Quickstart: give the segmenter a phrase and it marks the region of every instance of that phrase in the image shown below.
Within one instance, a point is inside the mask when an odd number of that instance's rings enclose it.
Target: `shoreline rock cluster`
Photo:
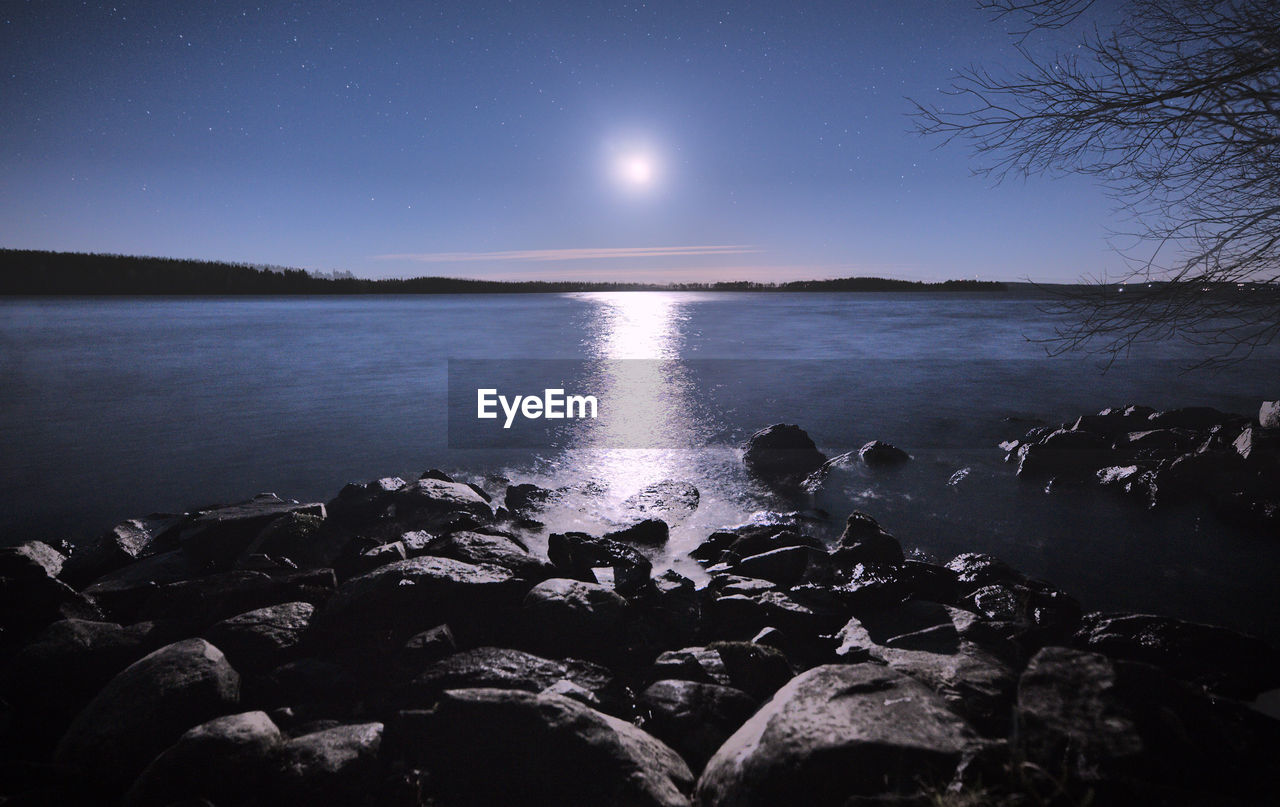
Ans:
[[[1056,426],[1039,426],[1028,431],[1022,438],[1001,444],[1008,462],[1016,462],[1018,477],[1045,483],[1049,489],[1059,485],[1096,485],[1119,492],[1155,509],[1196,501],[1204,502],[1223,520],[1280,536],[1280,401],[1263,402],[1255,418],[1221,412],[1205,406],[1163,411],[1138,405],[1111,408]]]
[[[551,534],[546,557],[533,550],[524,532],[551,493],[525,485],[508,486],[503,500],[433,469],[412,482],[393,477],[347,486],[328,503],[299,503],[264,494],[241,504],[126,521],[69,556],[38,541],[0,550],[1,804],[250,805],[821,805],[1267,803],[1280,786],[1280,722],[1249,707],[1252,698],[1280,686],[1280,655],[1262,641],[1230,630],[1152,615],[1087,613],[1074,598],[987,555],[962,554],[944,565],[913,559],[871,515],[853,512],[834,547],[812,536],[798,515],[716,531],[690,553],[709,573],[702,585],[671,570],[654,573],[654,548],[667,539],[664,506],[697,507],[695,487],[671,482],[637,496],[643,521],[609,535]],[[792,484],[825,462],[800,429],[781,431],[806,456],[765,461]]]

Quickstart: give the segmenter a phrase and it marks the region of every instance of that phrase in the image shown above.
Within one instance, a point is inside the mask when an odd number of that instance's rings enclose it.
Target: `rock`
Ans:
[[[791,586],[810,576],[825,577],[830,575],[830,561],[826,552],[804,546],[795,546],[782,548],[743,558],[734,567],[735,573],[746,577],[767,580],[782,586]]]
[[[0,548],[0,577],[15,578],[29,575],[38,577],[57,578],[67,558],[60,552],[42,541],[28,541],[21,544]]]
[[[1161,667],[1174,676],[1228,696],[1249,699],[1266,690],[1280,687],[1280,654],[1262,640],[1224,628],[1155,615],[1093,612],[1084,616],[1072,645],[1119,659],[1142,662]]]
[[[504,498],[504,504],[509,511],[522,515],[528,515],[538,512],[549,502],[554,500],[557,496],[555,491],[542,488],[536,485],[526,483],[507,487]]]
[[[179,550],[171,550],[136,561],[99,578],[83,589],[84,593],[94,599],[112,617],[125,622],[136,621],[133,617],[139,607],[160,585],[182,581],[208,574],[210,569]]]
[[[433,478],[423,478],[405,486],[395,493],[394,498],[397,519],[414,520],[428,524],[437,523],[455,513],[471,514],[485,523],[493,518],[493,511],[488,502],[467,485]]]
[[[935,564],[913,559],[905,559],[898,569],[899,577],[912,596],[919,599],[942,603],[953,603],[960,594],[958,576],[952,569]]]
[[[286,558],[300,568],[332,568],[353,535],[338,524],[313,513],[293,511],[275,520],[263,529],[245,551],[244,555],[263,554],[273,558]]]
[[[74,718],[115,675],[150,652],[179,638],[172,625],[145,622],[123,627],[118,624],[77,619],[54,621],[33,641],[8,660],[0,674],[0,697],[10,705],[14,725],[21,733],[26,752],[41,756],[52,748]]]
[[[910,456],[904,451],[890,444],[875,440],[865,444],[858,450],[858,457],[864,464],[870,467],[884,467],[900,465],[910,460]]]
[[[171,618],[185,621],[200,628],[248,611],[288,602],[303,601],[317,604],[326,600],[336,588],[332,570],[324,569],[273,575],[260,572],[232,571],[166,584],[157,588],[136,613],[142,618]]]
[[[823,465],[826,459],[806,433],[798,425],[776,424],[756,432],[750,439],[744,455],[744,461],[749,471],[768,484],[794,487]]]
[[[699,634],[702,626],[703,595],[697,589],[693,581],[669,568],[653,580],[650,587],[630,600],[633,624],[642,641],[655,651],[691,644]]]
[[[774,627],[795,636],[814,636],[835,632],[847,619],[847,615],[823,604],[810,605],[797,601],[792,595],[779,591],[769,591],[754,595],[735,595],[718,597],[709,604],[708,613],[712,634],[730,639],[747,640],[765,627]]]
[[[840,537],[832,559],[835,564],[843,568],[851,568],[858,563],[867,564],[901,564],[904,559],[901,545],[870,516],[859,511],[855,511],[848,517],[844,531]]]
[[[104,616],[95,603],[56,578],[66,558],[59,552],[41,541],[30,541],[23,544],[0,549],[0,644],[21,644],[53,622],[66,618],[101,620]]]
[[[364,549],[343,568],[349,577],[366,573],[386,564],[408,559],[405,545],[400,541],[394,541]]]
[[[736,641],[718,641],[706,646],[693,646],[660,654],[650,669],[647,679],[653,681],[668,679],[710,683],[739,690],[753,697],[757,703],[769,697],[793,677],[793,671],[785,655],[780,651],[767,645]]]
[[[58,745],[53,759],[57,762],[82,768],[107,787],[125,787],[158,753],[174,743],[187,729],[234,709],[239,699],[240,677],[217,648],[202,639],[188,639],[158,649],[118,673],[78,715]]]
[[[1037,442],[1019,447],[1018,477],[1038,479],[1059,476],[1070,479],[1091,478],[1099,468],[1108,464],[1110,442],[1105,438],[1091,432],[1058,429]]]
[[[237,556],[244,552],[265,527],[281,516],[291,513],[312,515],[322,519],[326,516],[325,506],[320,503],[302,504],[292,500],[283,500],[274,494],[263,493],[248,501],[198,512],[184,523],[178,533],[177,539],[181,550],[199,562],[210,564],[219,569],[228,568]]]
[[[267,787],[275,804],[330,804],[353,805],[369,803],[380,782],[381,768],[379,755],[384,727],[382,723],[372,722],[340,726],[299,736],[284,743],[278,754],[274,768],[268,775]]]
[[[640,521],[620,530],[605,534],[604,539],[646,546],[660,546],[666,543],[669,537],[669,529],[667,523],[661,519],[651,518]]]
[[[330,519],[340,524],[354,527],[365,526],[379,522],[391,520],[395,516],[394,494],[405,487],[405,481],[398,477],[388,477],[365,483],[352,483],[345,486],[335,499],[326,504],[326,510]],[[328,565],[332,563],[331,559],[323,565]]]
[[[951,560],[945,567],[956,574],[956,581],[962,591],[968,593],[987,585],[998,584],[1016,585],[1025,582],[1027,578],[1020,572],[1008,564],[991,555],[980,553],[962,553]]]
[[[554,660],[507,648],[482,647],[456,653],[430,665],[419,674],[406,689],[401,701],[404,705],[420,708],[432,705],[445,690],[479,688],[512,689],[535,693],[544,691],[561,681],[567,681],[589,693],[605,711],[622,713],[627,706],[622,688],[608,668],[578,659]]]
[[[201,798],[223,805],[254,803],[260,796],[260,787],[270,759],[283,743],[283,738],[278,728],[264,712],[254,711],[217,718],[188,730],[171,746],[152,761],[139,777],[122,802],[125,807],[158,807]]]
[[[1280,434],[1247,426],[1233,442],[1233,448],[1250,468],[1272,469],[1280,466]]]
[[[1019,680],[1014,735],[1015,753],[1054,776],[1056,789],[1074,803],[1086,798],[1098,804],[1166,803],[1171,804],[1235,803],[1233,797],[1260,804],[1271,798],[1280,779],[1273,764],[1280,742],[1276,723],[1239,705],[1214,701],[1152,666],[1128,662],[1113,662],[1103,655],[1050,646],[1035,655]]]
[[[258,698],[264,706],[281,706],[285,705],[347,703],[359,696],[359,681],[341,665],[330,661],[311,657],[305,657],[280,665],[258,681]]]
[[[419,762],[429,764],[443,803],[465,807],[469,805],[512,804],[533,805],[594,805],[600,807],[687,807],[694,777],[677,753],[641,729],[562,696],[493,689],[468,689],[447,691],[432,715],[422,715],[422,740],[405,742]]]
[[[700,770],[715,752],[754,712],[759,700],[733,688],[684,680],[662,680],[650,685],[639,697],[639,704],[649,715],[643,726],[646,730],[676,750],[694,770]]]
[[[1238,416],[1225,413],[1210,407],[1188,407],[1184,408],[1151,413],[1148,417],[1149,428],[1179,428],[1195,430],[1206,430],[1213,426],[1223,424],[1238,419]]]
[[[1268,429],[1280,429],[1280,400],[1276,401],[1263,401],[1259,410],[1258,421],[1261,428]]]
[[[914,793],[920,788],[949,782],[963,754],[975,746],[975,735],[963,721],[948,710],[939,696],[908,676],[874,664],[824,665],[797,676],[754,714],[710,759],[697,785],[697,803],[705,807],[795,804],[816,805],[845,805],[851,797]]]
[[[652,563],[635,548],[620,542],[575,532],[550,534],[548,542],[548,556],[562,576],[589,582],[597,582],[593,569],[599,567],[610,567],[613,573],[614,587],[622,596],[631,596],[650,586]]]
[[[402,647],[399,656],[401,663],[410,668],[420,669],[424,666],[437,662],[457,652],[456,640],[447,624],[442,624],[410,637]]]
[[[64,566],[62,578],[73,587],[83,587],[90,582],[131,563],[147,554],[155,553],[165,542],[162,537],[167,533],[176,536],[172,529],[181,522],[183,516],[160,514],[128,520],[117,525],[92,542],[76,548]]]
[[[571,656],[591,659],[614,659],[625,637],[628,602],[616,593],[597,584],[561,578],[553,578],[539,583],[528,592],[523,604],[524,621],[530,646],[557,656]]]
[[[510,619],[523,591],[508,570],[490,564],[474,565],[446,558],[423,556],[389,564],[344,582],[312,619],[317,639],[348,651],[384,642],[398,648],[409,636],[446,621],[460,637],[484,637],[491,625]]]
[[[291,660],[300,644],[315,607],[308,602],[290,602],[246,612],[214,624],[205,631],[203,636],[224,652],[235,668],[243,672],[267,671]]]
[[[1126,435],[1123,448],[1132,452],[1138,452],[1140,456],[1164,457],[1188,450],[1195,446],[1199,437],[1198,433],[1185,429],[1166,428],[1131,432]]]
[[[910,601],[897,607],[861,620],[854,618],[838,633],[837,655],[855,660],[868,659],[882,663],[919,681],[941,696],[952,709],[988,736],[1002,737],[1008,732],[1012,700],[1017,677],[1010,665],[961,634],[973,615],[940,604],[921,601]]]
[[[451,558],[473,564],[490,564],[502,567],[512,572],[515,576],[531,580],[542,580],[554,575],[555,569],[549,562],[535,555],[518,539],[508,536],[459,530],[440,539],[429,548],[430,554]]]
[[[668,479],[648,485],[637,493],[627,498],[622,505],[624,510],[650,516],[659,516],[665,521],[680,522],[696,510],[700,502],[700,492],[693,484]]]

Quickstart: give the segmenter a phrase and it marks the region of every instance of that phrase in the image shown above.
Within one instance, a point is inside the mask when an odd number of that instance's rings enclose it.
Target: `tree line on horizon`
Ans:
[[[857,277],[775,283],[744,281],[666,284],[604,281],[507,281],[441,277],[420,277],[404,279],[362,279],[345,272],[314,274],[301,269],[224,262],[102,254],[0,249],[0,295],[199,295],[382,294],[473,293],[534,293],[541,292],[670,290],[689,291],[914,291],[919,290],[1004,291],[1007,285],[998,281],[950,280],[939,283],[870,277]]]

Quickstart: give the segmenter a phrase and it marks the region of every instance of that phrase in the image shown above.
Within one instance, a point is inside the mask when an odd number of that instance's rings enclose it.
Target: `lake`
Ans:
[[[1274,350],[1220,373],[1181,373],[1196,351],[1182,343],[1147,346],[1102,374],[1094,356],[1047,357],[1035,340],[1051,335],[1054,321],[1035,297],[1018,294],[918,293],[813,294],[628,292],[575,294],[288,298],[12,299],[0,301],[0,473],[0,539],[8,543],[34,538],[83,540],[130,516],[242,500],[264,490],[300,500],[328,500],[347,482],[440,468],[501,495],[507,480],[566,489],[544,518],[549,528],[600,531],[624,518],[622,502],[648,484],[666,479],[692,482],[702,492],[698,510],[674,527],[667,561],[688,574],[697,571],[683,555],[716,527],[737,524],[768,510],[821,509],[831,514],[830,537],[853,508],[871,513],[909,549],[943,561],[962,551],[990,552],[1077,595],[1088,608],[1150,610],[1229,625],[1280,640],[1280,613],[1273,593],[1280,543],[1228,527],[1197,509],[1151,512],[1097,490],[1046,492],[1015,477],[997,444],[1041,422],[1056,423],[1109,406],[1141,402],[1161,409],[1200,404],[1254,416],[1261,399],[1276,397],[1280,352]],[[554,433],[523,442],[496,432],[486,441],[451,435],[449,419],[467,410],[449,402],[449,360],[481,368],[503,392],[562,365],[607,407],[626,402],[626,415],[560,423]],[[752,432],[775,421],[799,424],[830,457],[879,438],[909,451],[914,461],[899,469],[844,468],[804,501],[784,501],[746,477],[740,449]]]

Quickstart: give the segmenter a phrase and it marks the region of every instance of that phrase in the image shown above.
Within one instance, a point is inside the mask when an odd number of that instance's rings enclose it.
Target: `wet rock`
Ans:
[[[118,673],[77,716],[56,748],[54,761],[84,769],[107,788],[127,786],[158,753],[174,743],[189,728],[234,709],[238,701],[240,677],[217,648],[202,639],[188,639],[158,649]]]
[[[650,685],[639,697],[639,706],[649,714],[644,729],[669,745],[681,755],[693,770],[700,770],[715,752],[754,712],[759,700],[733,688],[684,680],[662,680]]]
[[[205,631],[204,636],[225,653],[232,665],[241,672],[256,672],[270,670],[293,659],[314,611],[314,605],[306,602],[289,602],[243,613],[214,624]]]
[[[669,528],[665,521],[655,518],[649,518],[613,532],[607,533],[604,539],[646,546],[660,546],[666,543],[669,537]]]
[[[1276,401],[1263,401],[1259,410],[1258,421],[1261,428],[1268,429],[1280,429],[1280,400]]]
[[[744,461],[749,471],[768,484],[787,486],[798,485],[811,473],[819,469],[826,459],[806,433],[799,426],[787,424],[774,424],[753,434],[748,443],[744,456]]]
[[[696,510],[700,501],[700,493],[697,487],[687,482],[664,480],[645,487],[637,493],[627,498],[622,505],[625,510],[653,517],[658,517],[665,521],[674,522],[682,521]]]
[[[1108,464],[1110,443],[1106,438],[1091,432],[1058,429],[1035,443],[1018,447],[1018,476],[1037,479],[1059,476],[1070,479],[1091,478],[1099,468]]]
[[[1122,437],[1130,432],[1150,428],[1149,416],[1155,412],[1150,407],[1129,406],[1101,410],[1097,415],[1084,415],[1078,418],[1070,428],[1074,431],[1086,431],[1095,433],[1114,440]]]
[[[92,542],[77,548],[66,561],[61,577],[73,587],[81,587],[148,554],[154,554],[165,543],[159,538],[180,523],[182,516],[158,514],[137,519],[130,519],[117,525]]]
[[[267,776],[267,786],[276,804],[331,804],[358,805],[372,802],[371,796],[376,793],[382,771],[379,756],[383,732],[383,723],[372,722],[340,726],[299,736],[285,742],[278,753],[274,768]]]
[[[145,619],[171,618],[184,621],[200,628],[245,612],[283,603],[301,601],[317,604],[325,601],[335,590],[335,580],[331,570],[323,569],[275,575],[248,571],[230,571],[167,584],[158,587],[137,611],[138,616]]]
[[[523,620],[530,646],[553,655],[594,659],[615,657],[625,636],[628,602],[618,594],[597,584],[561,578],[553,578],[539,583],[528,592],[523,604]]]
[[[41,756],[51,749],[75,717],[116,674],[152,651],[181,637],[171,624],[144,622],[125,627],[114,623],[68,619],[52,623],[32,642],[21,649],[5,664],[0,675],[0,697],[10,705],[14,725],[23,737],[24,751]]]
[[[591,694],[601,709],[612,712],[622,712],[627,706],[622,687],[607,668],[579,659],[550,659],[513,649],[489,647],[482,647],[455,653],[430,665],[420,673],[404,691],[401,701],[404,705],[420,708],[432,705],[445,690],[479,688],[512,689],[535,693],[544,691],[561,681],[567,681]]]
[[[542,580],[554,575],[555,569],[549,562],[531,553],[525,545],[514,537],[468,531],[458,531],[439,539],[429,550],[431,554],[447,557],[473,564],[490,564],[506,568],[519,577],[532,580]]]
[[[850,621],[839,633],[837,655],[852,660],[868,659],[882,663],[919,681],[941,696],[952,709],[988,736],[1003,736],[1007,733],[1017,675],[1011,666],[961,633],[973,618],[971,614],[936,603],[910,601],[888,611]]]
[[[29,575],[40,577],[57,578],[67,558],[62,553],[42,541],[28,541],[21,544],[0,548],[0,577],[15,578]]]
[[[790,547],[806,547],[826,552],[826,545],[819,539],[790,528],[781,528],[775,525],[765,525],[740,529],[736,533],[737,537],[725,551],[737,559]],[[729,557],[725,555],[721,559]]]
[[[442,624],[410,637],[401,648],[399,659],[405,666],[415,669],[420,669],[425,666],[439,661],[457,652],[456,641],[448,625]]]
[[[901,564],[904,558],[901,546],[895,538],[882,528],[873,517],[856,510],[847,519],[845,528],[832,555],[832,562],[843,568],[851,568],[857,564]]]
[[[1238,416],[1225,413],[1211,407],[1187,407],[1185,408],[1156,412],[1148,416],[1149,428],[1178,428],[1196,430],[1206,430],[1213,426],[1227,423],[1239,419]]]
[[[734,572],[739,575],[766,580],[785,587],[798,583],[802,580],[811,577],[823,578],[830,576],[830,560],[826,552],[804,546],[794,546],[781,548],[744,558],[734,566]]]
[[[336,523],[331,523],[317,514],[305,512],[290,512],[267,525],[246,549],[244,555],[259,554],[278,559],[287,559],[299,568],[331,568],[354,535]]]
[[[32,637],[49,624],[64,618],[102,619],[103,615],[95,603],[56,578],[66,557],[42,541],[30,541],[23,544],[0,549],[0,644],[18,644]]]
[[[431,715],[422,715],[419,741],[406,742],[431,769],[443,803],[463,806],[499,804],[547,805],[588,804],[603,807],[687,807],[694,777],[676,752],[634,725],[601,713],[566,697],[506,690],[466,689],[447,692]]]
[[[945,567],[955,573],[957,583],[963,592],[968,593],[987,585],[998,584],[1014,585],[1024,583],[1027,578],[1022,573],[1003,561],[990,555],[982,553],[963,553],[953,558]]]
[[[670,569],[653,579],[651,587],[630,599],[634,628],[642,640],[655,650],[691,644],[699,634],[702,626],[703,597],[692,580]]]
[[[780,591],[769,591],[751,596],[735,595],[718,597],[710,603],[708,616],[713,634],[730,639],[747,640],[766,627],[774,627],[796,636],[814,636],[831,633],[839,628],[848,617],[837,610],[819,603],[807,604],[798,601],[788,594]]]
[[[348,563],[344,565],[344,572],[349,576],[355,576],[366,573],[386,564],[408,559],[405,545],[400,540],[370,547],[362,550]]]
[[[697,786],[697,802],[705,807],[791,804],[844,805],[850,797],[913,793],[924,785],[948,782],[963,754],[975,745],[975,734],[936,694],[910,677],[876,664],[818,666],[792,680],[726,741],[707,764]]]
[[[184,552],[199,562],[213,565],[216,569],[228,568],[237,556],[244,552],[267,525],[284,515],[294,513],[312,515],[323,519],[326,515],[325,506],[320,503],[303,504],[292,500],[283,500],[274,494],[263,493],[246,502],[196,512],[182,525],[177,538],[179,545]]]
[[[597,582],[593,568],[610,567],[613,573],[614,587],[622,596],[631,596],[649,587],[652,563],[633,547],[620,542],[591,536],[584,533],[554,533],[549,536],[548,556],[563,576],[587,582]]]
[[[1280,686],[1280,654],[1262,640],[1221,627],[1190,622],[1168,617],[1144,614],[1125,614],[1094,612],[1084,616],[1072,643],[1079,648],[1104,654],[1113,658],[1147,663],[1163,668],[1173,675],[1222,694],[1242,698],[1251,698],[1263,691]]]
[[[262,706],[280,706],[284,705],[346,703],[358,697],[359,681],[340,664],[327,660],[310,657],[304,657],[281,665],[270,672],[259,682],[257,694]]]
[[[508,621],[523,592],[508,570],[489,564],[476,565],[442,557],[424,556],[390,564],[344,582],[313,618],[313,629],[317,640],[348,651],[357,651],[361,646],[385,643],[398,648],[409,636],[446,621],[460,637],[483,637],[493,625]]]
[[[338,523],[350,526],[362,526],[393,519],[395,514],[394,495],[407,485],[400,477],[388,477],[364,483],[352,483],[344,486],[336,498],[326,504],[326,510],[329,518]],[[332,563],[332,558],[324,564]]]
[[[136,610],[163,584],[182,581],[208,574],[210,569],[179,550],[170,551],[149,556],[102,576],[84,588],[83,592],[97,602],[107,614],[118,621],[127,622],[136,621]]]
[[[504,504],[509,511],[523,515],[527,515],[535,513],[542,509],[546,503],[554,500],[557,496],[556,492],[530,483],[507,486],[504,498]]]
[[[875,440],[865,444],[858,450],[858,456],[862,463],[870,467],[886,467],[900,465],[910,460],[910,454],[890,444]]]
[[[271,758],[283,743],[282,733],[264,712],[254,711],[217,718],[188,730],[171,746],[152,761],[139,777],[122,802],[125,807],[158,807],[198,799],[224,805],[255,803],[261,795],[260,788]]]
[[[424,521],[428,524],[439,521],[455,513],[469,514],[484,523],[492,519],[493,511],[489,503],[467,485],[435,478],[422,478],[398,490],[393,496],[398,519]]]
[[[1280,434],[1254,427],[1246,427],[1233,443],[1233,448],[1245,462],[1248,467],[1258,469],[1272,469],[1280,466]]]
[[[958,576],[952,569],[932,563],[913,559],[905,559],[898,569],[899,577],[912,596],[920,599],[942,603],[953,603],[960,594]]]

